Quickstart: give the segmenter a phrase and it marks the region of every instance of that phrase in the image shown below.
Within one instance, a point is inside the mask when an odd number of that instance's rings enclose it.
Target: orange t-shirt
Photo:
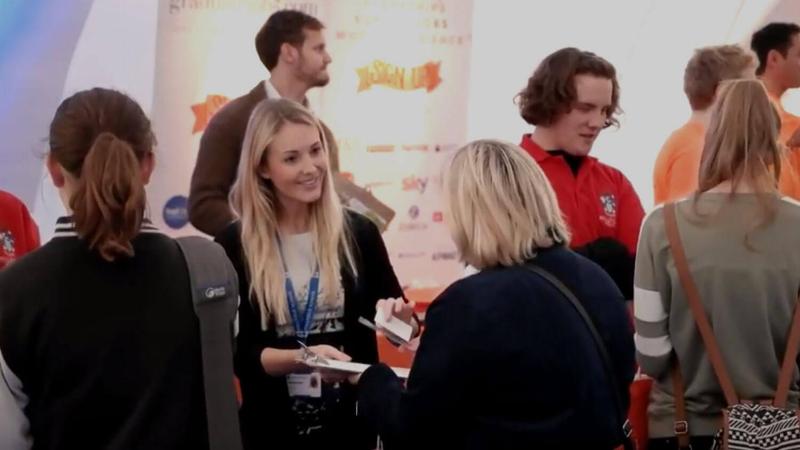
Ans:
[[[654,201],[656,205],[686,197],[697,189],[699,169],[705,134],[705,125],[695,121],[689,121],[671,134],[662,147],[658,155],[655,165],[653,178],[654,188]]]
[[[779,189],[782,194],[800,201],[800,147],[789,147],[787,154],[782,164],[781,175],[779,182]],[[779,98],[770,93],[770,98],[778,111],[781,122],[780,136],[778,140],[785,145],[799,127],[800,129],[800,117],[794,115],[786,111],[783,107]]]

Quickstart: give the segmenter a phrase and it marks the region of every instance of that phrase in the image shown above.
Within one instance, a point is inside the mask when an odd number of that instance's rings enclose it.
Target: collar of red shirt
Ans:
[[[533,157],[536,162],[539,163],[551,158],[559,158],[559,156],[555,156],[541,147],[531,138],[532,134],[524,134],[520,143],[520,147]],[[588,163],[596,161],[596,158],[586,155],[587,164]],[[586,165],[585,162],[582,167]]]

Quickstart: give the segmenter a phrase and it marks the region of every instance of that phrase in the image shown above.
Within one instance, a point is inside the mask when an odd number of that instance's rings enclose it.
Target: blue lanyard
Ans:
[[[299,340],[305,342],[309,334],[314,318],[319,290],[319,281],[320,277],[318,263],[316,266],[308,286],[307,300],[302,322],[297,298],[295,290],[289,274],[281,244],[280,238],[278,237],[279,250],[285,274],[285,288],[287,297],[287,301],[295,332]]]

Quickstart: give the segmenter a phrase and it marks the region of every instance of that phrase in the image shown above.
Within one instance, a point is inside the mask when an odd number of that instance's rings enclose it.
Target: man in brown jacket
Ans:
[[[271,75],[268,79],[259,83],[248,93],[231,101],[213,116],[202,138],[195,168],[192,177],[188,208],[191,223],[202,232],[215,236],[236,219],[228,203],[228,195],[236,177],[244,135],[251,112],[258,103],[266,98],[288,98],[307,105],[306,93],[310,88],[326,86],[330,79],[325,67],[331,62],[322,33],[324,26],[318,19],[299,11],[283,10],[271,15],[256,35],[255,46],[260,59]],[[333,135],[323,123],[329,148],[332,170],[338,173],[338,150]]]

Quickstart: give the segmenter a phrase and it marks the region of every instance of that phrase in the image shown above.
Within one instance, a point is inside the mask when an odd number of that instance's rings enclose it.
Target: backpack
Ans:
[[[666,232],[675,264],[693,316],[702,338],[714,371],[725,397],[727,406],[723,411],[722,427],[716,435],[716,448],[735,450],[742,449],[785,450],[800,449],[800,423],[798,411],[786,408],[789,389],[797,365],[796,361],[800,340],[800,309],[796,305],[785,352],[773,401],[758,403],[739,399],[724,364],[720,350],[701,302],[698,291],[690,272],[678,229],[674,202],[664,206],[664,217]],[[679,363],[676,356],[672,369],[672,375],[675,399],[675,434],[681,449],[690,449],[690,438],[685,406],[685,389]]]
[[[238,417],[238,404],[234,386],[233,353],[235,338],[234,325],[238,308],[238,276],[222,247],[215,243],[199,236],[188,236],[176,240],[186,262],[189,273],[194,309],[199,321],[207,422],[209,442],[209,450],[242,450],[242,445]]]

